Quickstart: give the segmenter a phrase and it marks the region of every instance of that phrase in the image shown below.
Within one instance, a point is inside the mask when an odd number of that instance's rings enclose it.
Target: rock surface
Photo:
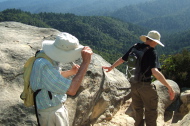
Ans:
[[[54,40],[56,35],[61,32],[57,30],[49,28],[40,28],[23,24],[16,22],[1,22],[0,25],[0,94],[0,125],[3,126],[32,126],[36,125],[36,119],[33,107],[29,108],[24,107],[22,101],[19,96],[22,91],[23,87],[23,81],[22,77],[23,73],[23,66],[27,59],[35,54],[35,51],[41,48],[41,44],[44,39],[48,39]],[[130,126],[134,126],[133,111],[131,106],[130,89],[130,84],[126,79],[123,73],[115,69],[108,73],[102,70],[102,66],[111,65],[107,62],[100,56],[96,54],[93,54],[92,60],[89,66],[87,73],[79,90],[76,96],[72,97],[69,96],[66,105],[69,112],[70,124],[74,126],[88,126],[92,125],[97,126],[123,126],[125,125]],[[158,118],[158,124],[162,125],[164,124],[179,124],[171,119],[175,119],[173,115],[167,121],[165,116],[170,117],[166,114],[165,109],[174,102],[169,100],[167,89],[163,85],[156,81],[155,84],[157,88],[160,99],[159,104],[159,112],[160,118]],[[176,98],[180,95],[179,89],[176,83],[170,80],[168,80],[171,85],[175,88]],[[63,64],[63,69],[68,69],[72,67],[68,64]],[[186,115],[184,119],[189,119],[189,116],[186,111]],[[81,58],[75,62],[80,64]],[[188,103],[184,106],[188,109]],[[181,117],[180,120],[183,121]]]

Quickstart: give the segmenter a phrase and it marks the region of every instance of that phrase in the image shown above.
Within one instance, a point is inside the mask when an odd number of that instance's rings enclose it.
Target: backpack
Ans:
[[[127,62],[126,71],[126,76],[129,81],[129,82],[133,83],[137,83],[142,81],[143,78],[145,78],[144,74],[149,70],[147,69],[143,74],[141,71],[141,61],[143,57],[145,52],[151,47],[149,46],[148,46],[144,48],[137,48],[137,45],[133,47],[132,48],[129,54]]]
[[[34,91],[31,89],[30,84],[30,77],[32,69],[33,64],[36,59],[39,58],[44,58],[51,62],[53,64],[51,59],[44,53],[39,51],[37,51],[35,56],[29,58],[25,64],[24,65],[24,71],[23,75],[24,83],[24,88],[22,93],[21,93],[20,97],[24,102],[24,104],[26,107],[30,107],[34,105]],[[38,93],[41,89],[38,89],[40,90],[37,90]],[[35,95],[37,95],[36,93]]]

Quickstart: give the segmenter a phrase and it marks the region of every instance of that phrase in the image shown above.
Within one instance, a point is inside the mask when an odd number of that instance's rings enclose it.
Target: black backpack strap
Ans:
[[[37,120],[38,126],[40,126],[38,115],[36,103],[36,98],[37,94],[41,91],[41,89],[37,89],[39,90],[35,91],[33,95],[34,95],[33,99],[34,97],[34,102],[35,112]]]
[[[52,101],[52,94],[49,90],[48,93],[49,97]]]
[[[33,95],[34,95],[33,98],[34,98],[34,102],[35,112],[37,120],[38,126],[40,126],[38,115],[36,102],[36,98],[37,94],[41,91],[41,89],[37,89],[39,90],[35,91]],[[52,100],[52,95],[50,91],[48,91],[49,98]]]
[[[34,95],[33,98],[34,98],[34,102],[35,112],[37,120],[38,126],[40,126],[38,115],[36,102],[36,98],[37,94],[41,91],[41,89],[37,89],[39,90],[35,91],[33,95]],[[49,97],[52,101],[52,94],[49,90],[48,93]],[[35,54],[35,58],[37,55],[41,50],[37,50]]]
[[[142,76],[142,77],[141,81],[146,82],[147,82],[151,81],[151,77],[145,77],[145,73],[147,73],[150,68],[150,65],[145,71]],[[152,47],[148,46],[143,49],[144,53]]]

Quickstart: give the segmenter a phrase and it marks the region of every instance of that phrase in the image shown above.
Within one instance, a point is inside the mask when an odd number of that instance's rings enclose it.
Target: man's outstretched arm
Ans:
[[[122,58],[119,58],[114,64],[108,67],[104,66],[101,68],[106,69],[108,70],[105,72],[109,72],[114,68],[122,64],[124,61]]]

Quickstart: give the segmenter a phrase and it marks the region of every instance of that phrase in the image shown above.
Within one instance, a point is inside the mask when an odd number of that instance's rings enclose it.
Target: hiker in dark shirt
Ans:
[[[152,75],[164,85],[168,88],[169,96],[170,96],[170,100],[173,100],[175,96],[174,90],[172,88],[166,80],[164,76],[160,71],[160,66],[155,48],[158,44],[164,47],[164,46],[160,41],[160,36],[159,32],[155,31],[150,31],[147,36],[145,35],[140,36],[140,38],[144,43],[137,44],[133,45],[139,48],[145,48],[150,45],[150,49],[147,50],[144,55],[141,62],[142,68],[141,66],[141,71],[146,73],[145,74],[146,80],[141,80],[141,82],[135,83],[131,83],[131,87],[132,105],[135,111],[135,118],[134,116],[135,122],[135,126],[142,126],[144,125],[143,116],[145,114],[145,118],[146,126],[157,126],[156,122],[157,118],[158,94],[157,96],[157,94],[155,86],[151,83],[151,77]],[[107,69],[106,73],[110,71],[114,68],[118,66],[124,62],[127,61],[129,53],[130,53],[131,49],[129,49],[129,50],[124,56],[120,58],[112,65],[108,67],[104,66],[102,68]],[[145,107],[145,112],[144,111],[143,107],[144,109]]]

